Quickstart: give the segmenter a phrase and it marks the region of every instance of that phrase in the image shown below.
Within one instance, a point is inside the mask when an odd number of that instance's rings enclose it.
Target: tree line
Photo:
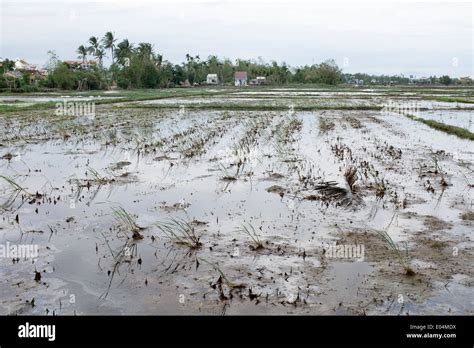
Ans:
[[[290,83],[316,83],[334,85],[342,82],[342,71],[333,60],[294,69],[285,63],[279,63],[275,61],[268,63],[261,59],[238,59],[234,61],[213,55],[203,59],[198,55],[186,54],[184,62],[180,64],[174,64],[170,61],[164,60],[162,55],[158,53],[152,44],[145,42],[134,44],[127,39],[118,40],[113,32],[107,32],[103,37],[91,36],[85,44],[81,44],[76,50],[77,58],[81,60],[86,68],[71,69],[69,65],[61,61],[53,51],[48,52],[49,58],[45,67],[48,71],[48,76],[38,82],[41,87],[68,89],[102,89],[116,86],[123,89],[142,88],[161,88],[185,85],[193,85],[205,83],[208,74],[217,74],[220,84],[232,84],[235,71],[247,71],[249,79],[264,75],[267,84],[278,85]],[[105,57],[110,57],[111,65],[105,68],[103,63]]]
[[[392,81],[403,84],[409,81],[404,78],[386,76],[376,77],[366,74],[344,75],[334,60],[327,60],[319,64],[291,67],[284,62],[280,63],[273,61],[269,63],[261,59],[238,59],[234,61],[213,55],[203,59],[198,55],[186,54],[184,62],[180,64],[174,64],[166,60],[159,54],[151,43],[143,42],[134,45],[127,39],[118,40],[114,33],[109,31],[103,37],[91,36],[86,43],[79,46],[76,51],[77,57],[83,64],[74,68],[59,59],[53,51],[48,52],[49,58],[45,67],[48,72],[47,77],[34,82],[35,86],[71,90],[105,89],[116,86],[123,89],[142,88],[162,88],[180,86],[198,85],[204,83],[208,74],[217,74],[220,84],[232,84],[235,71],[246,71],[249,79],[264,75],[267,84],[276,85],[282,85],[290,83],[303,84],[307,83],[329,85],[336,85],[343,82],[350,83],[351,79],[370,81],[377,79],[378,83],[383,84]],[[18,83],[26,89],[31,83],[31,79],[23,77]],[[13,70],[12,61],[5,60],[2,66],[4,70]],[[110,57],[111,65],[105,68],[103,61],[105,57]],[[6,87],[0,83],[0,88]]]

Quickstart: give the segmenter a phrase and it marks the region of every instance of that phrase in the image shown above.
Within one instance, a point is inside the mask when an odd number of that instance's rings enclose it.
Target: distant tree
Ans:
[[[117,83],[118,87],[119,87],[123,89],[127,89],[129,88],[131,84],[130,80],[124,77],[120,76],[117,79]]]
[[[114,37],[114,33],[113,33],[109,31],[105,34],[103,40],[102,38],[103,44],[103,46],[105,49],[109,49],[111,51],[111,55],[112,63],[114,63],[115,58],[114,54],[115,46],[115,42],[118,40]]]
[[[449,86],[452,82],[452,80],[448,75],[444,75],[440,77],[439,80],[440,83],[447,86],[448,84]]]
[[[192,84],[197,81],[196,75],[196,71],[197,63],[195,60],[195,57],[191,56],[190,54],[186,54],[186,62],[184,66],[186,73],[186,77],[189,81]]]
[[[168,86],[173,79],[172,66],[162,66],[162,62],[163,57],[155,52],[152,44],[144,42],[138,44],[136,48],[131,45],[128,40],[124,40],[117,45],[116,53],[117,61],[121,66],[116,76],[118,85],[123,88],[126,86],[126,88],[156,88],[163,85]]]
[[[77,80],[74,73],[70,70],[66,64],[60,62],[56,67],[48,76],[52,83],[53,87],[55,87],[67,90],[74,89],[77,84]]]
[[[99,61],[99,66],[102,67],[103,58],[107,55],[106,54],[104,48],[100,47],[95,51],[95,55]]]
[[[223,82],[226,83],[231,83],[233,80],[234,67],[230,59],[224,59],[222,63],[222,70]]]
[[[128,39],[124,39],[117,45],[116,52],[116,56],[117,60],[122,66],[126,66],[127,58],[129,62],[130,61],[132,54],[134,50],[133,44],[130,43]]]
[[[342,71],[337,65],[334,60],[327,60],[319,65],[317,69],[317,78],[319,83],[331,85],[335,85],[342,82]]]
[[[154,59],[153,52],[153,45],[149,43],[145,43],[141,42],[143,43],[139,43],[137,48],[136,51],[139,56],[147,58],[145,57],[147,57],[151,59]]]
[[[294,82],[301,83],[315,83],[322,84],[335,85],[343,81],[344,77],[341,70],[337,65],[334,60],[328,60],[318,65],[304,66],[296,69],[295,73],[292,77]]]
[[[105,56],[105,52],[103,46],[102,46],[98,37],[92,36],[89,38],[89,42],[90,46],[88,48],[89,53],[96,57],[99,61],[99,65],[102,66],[102,61]]]
[[[76,53],[80,54],[79,55],[78,57],[82,59],[83,63],[85,63],[87,57],[88,51],[88,47],[87,49],[84,45],[80,45],[77,50]]]
[[[0,61],[0,66],[2,70],[3,73],[14,70],[15,62],[12,60],[6,59],[2,61]]]
[[[93,89],[91,90],[101,89],[103,86],[103,78],[101,72],[97,69],[93,69],[95,70],[81,71],[75,72],[75,77],[77,81],[81,81],[80,85],[79,82],[75,88],[79,88],[80,87],[85,90]]]
[[[99,48],[100,44],[100,42],[98,38],[94,36],[91,36],[88,41],[90,45],[88,48],[89,53],[93,55],[95,55],[96,50]]]
[[[61,62],[60,61],[58,56],[55,51],[51,51],[51,50],[47,52],[48,58],[48,59],[45,65],[45,69],[50,73],[56,69]]]
[[[142,86],[146,88],[156,88],[158,85],[160,81],[160,76],[155,66],[151,64],[146,64],[148,65],[145,65],[142,77]]]
[[[186,75],[183,67],[179,65],[176,65],[172,67],[172,77],[171,81],[173,84],[178,85],[186,79]]]

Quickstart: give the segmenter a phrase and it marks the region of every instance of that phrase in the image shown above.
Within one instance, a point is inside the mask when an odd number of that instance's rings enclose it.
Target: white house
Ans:
[[[254,79],[251,79],[250,81],[250,85],[264,85],[266,82],[266,77],[262,76],[258,76]]]
[[[259,85],[265,84],[266,82],[266,77],[264,76],[257,76],[256,78]]]
[[[214,84],[214,85],[218,84],[218,78],[217,74],[207,74],[206,83],[209,84]]]
[[[17,59],[15,62],[14,66],[15,70],[20,71],[36,71],[37,69],[35,65],[30,64],[24,60],[22,59]]]
[[[25,75],[29,76],[31,81],[35,80],[37,78],[44,77],[48,75],[48,74],[47,70],[43,69],[38,69],[36,65],[30,64],[26,61],[22,59],[17,59],[14,64],[14,71],[9,74],[8,76],[19,78]]]

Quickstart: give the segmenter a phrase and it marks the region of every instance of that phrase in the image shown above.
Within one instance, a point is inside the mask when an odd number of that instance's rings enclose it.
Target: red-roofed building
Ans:
[[[246,86],[247,84],[247,72],[245,71],[236,71],[234,75],[235,86]]]
[[[471,80],[470,76],[463,76],[465,77],[460,77],[459,80],[461,84],[471,84],[472,82],[472,78]]]

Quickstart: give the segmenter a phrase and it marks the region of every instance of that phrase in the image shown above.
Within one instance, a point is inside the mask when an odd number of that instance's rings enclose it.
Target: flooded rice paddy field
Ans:
[[[460,139],[398,114],[372,110],[266,111],[196,110],[179,107],[183,103],[180,97],[169,109],[138,108],[148,102],[97,105],[95,116],[56,116],[52,110],[10,112],[0,115],[0,194],[1,200],[0,243],[39,245],[37,259],[0,257],[0,314],[350,314],[474,314],[473,276],[474,246],[474,149],[471,141]],[[433,117],[445,113],[442,120],[472,118],[471,110],[457,110],[456,103],[449,103],[453,110],[433,110]],[[248,97],[238,103],[280,102],[286,90],[273,90],[275,97]],[[357,246],[357,255],[334,253],[334,246]],[[198,97],[205,103],[220,97]],[[464,127],[465,121],[445,122]],[[349,96],[343,102],[354,103]]]
[[[436,100],[440,95],[430,95],[426,96],[409,94],[401,94],[388,98],[387,94],[364,92],[332,92],[290,92],[266,91],[265,90],[258,92],[253,91],[239,92],[232,92],[224,94],[203,96],[185,97],[175,97],[135,102],[128,105],[152,105],[171,106],[175,105],[192,106],[199,105],[238,106],[244,103],[250,107],[269,106],[320,107],[349,107],[353,106],[360,107],[382,107],[390,105],[400,105],[409,104],[421,110],[467,109],[472,110],[474,107],[474,98],[470,97],[462,98],[467,102],[448,102]],[[446,97],[458,97],[461,95],[449,95]],[[388,100],[392,103],[388,105]]]
[[[17,96],[0,96],[0,106],[14,106],[19,108],[24,107],[29,107],[34,105],[38,103],[49,102],[61,103],[68,102],[93,102],[101,100],[110,100],[117,99],[120,97],[108,96],[86,96],[88,95],[81,96],[59,95],[36,95],[26,96],[21,95]]]

